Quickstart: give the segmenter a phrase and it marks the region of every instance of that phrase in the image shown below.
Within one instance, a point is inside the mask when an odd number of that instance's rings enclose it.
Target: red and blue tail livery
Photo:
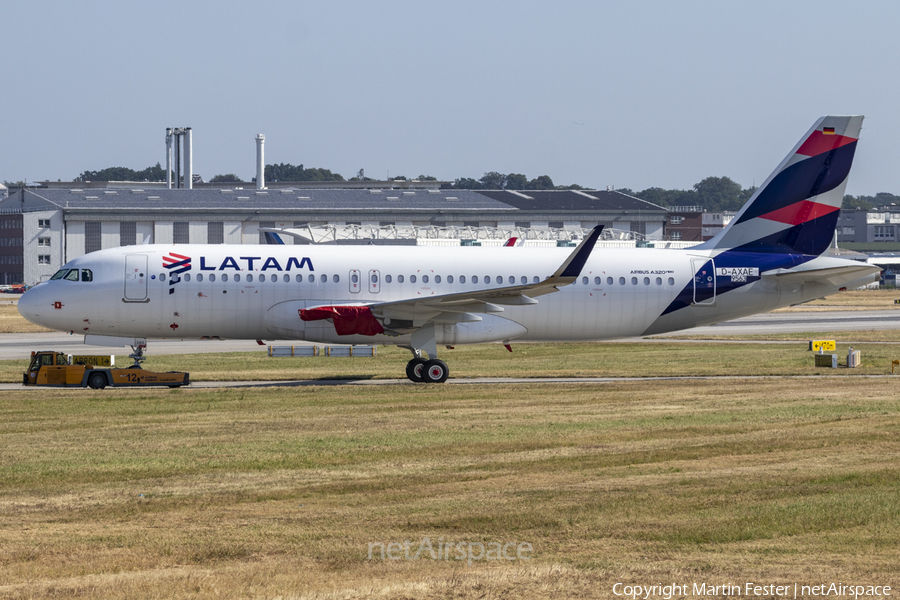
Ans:
[[[820,118],[757,191],[724,231],[701,247],[712,249],[731,249],[741,251],[784,253],[819,256],[826,250],[832,240],[863,120],[863,116],[828,116]]]

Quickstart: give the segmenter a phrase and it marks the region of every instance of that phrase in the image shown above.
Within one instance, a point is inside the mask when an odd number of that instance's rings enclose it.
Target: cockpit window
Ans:
[[[84,282],[92,282],[92,271],[88,269],[82,269],[81,272],[81,281]]]
[[[77,269],[71,269],[64,279],[68,281],[78,281],[79,277],[79,270]]]
[[[64,277],[66,273],[68,273],[69,269],[62,269],[58,271],[51,277],[51,280],[56,280],[60,279]]]

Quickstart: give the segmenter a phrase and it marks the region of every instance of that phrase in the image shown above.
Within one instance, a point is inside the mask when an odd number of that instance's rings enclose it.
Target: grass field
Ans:
[[[833,582],[900,586],[900,441],[900,408],[894,379],[838,378],[815,381],[776,378],[743,382],[638,381],[605,384],[460,386],[382,385],[363,390],[338,387],[270,388],[259,390],[168,390],[4,392],[0,406],[0,598],[93,597],[124,598],[611,598],[613,584],[757,582],[810,585]],[[412,556],[426,537],[433,543],[461,543],[477,557],[479,544],[529,544],[528,560],[436,560],[424,553],[417,559],[369,557],[369,545],[410,542]]]
[[[885,375],[900,352],[894,332],[855,332],[823,336],[838,341],[842,361],[850,339],[863,355],[862,369],[816,369],[804,343],[671,342],[549,345],[479,346],[444,352],[455,377],[499,376],[644,377],[611,383],[327,386],[202,389],[17,390],[0,392],[0,599],[63,598],[615,598],[614,585],[688,585],[690,599],[698,585],[822,585],[900,586],[900,404],[897,379]],[[191,371],[193,380],[398,379],[409,353],[380,347],[378,359],[271,359],[260,353],[150,357],[147,369]],[[19,382],[25,365],[18,361],[0,361],[0,381]],[[732,376],[728,379],[650,380],[647,376]],[[889,296],[858,298],[854,304],[884,308]],[[448,552],[433,559],[425,545]],[[824,338],[814,332],[796,339]]]

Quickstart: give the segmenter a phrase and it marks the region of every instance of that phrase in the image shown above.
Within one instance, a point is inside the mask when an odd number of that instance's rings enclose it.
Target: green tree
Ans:
[[[739,210],[742,205],[741,198],[742,189],[740,185],[727,177],[707,177],[692,187],[697,195],[696,204],[711,212],[730,211]]]
[[[470,178],[459,178],[454,181],[454,187],[458,189],[466,189],[473,190],[482,189],[482,185],[480,181]]]
[[[868,196],[857,197],[850,195],[844,195],[842,203],[842,209],[852,209],[871,210],[874,206],[869,202],[863,198],[872,198]]]
[[[554,185],[552,180],[548,175],[543,175],[529,181],[527,189],[532,190],[554,190]]]
[[[506,176],[506,181],[505,188],[515,190],[523,190],[527,189],[528,183],[528,178],[523,174],[511,173]]]
[[[495,190],[502,189],[506,186],[507,176],[495,171],[485,173],[480,180],[483,189],[490,189]]]
[[[166,178],[165,170],[161,167],[160,163],[156,163],[156,165],[139,171],[124,167],[112,167],[96,171],[85,171],[80,174],[76,180],[84,182],[91,181],[164,181]]]
[[[331,172],[330,170],[318,168],[306,168],[301,164],[297,166],[285,163],[265,165],[264,173],[266,181],[344,181],[344,179],[340,174]]]
[[[243,183],[243,181],[240,177],[235,174],[218,174],[210,179],[210,183]]]
[[[437,178],[433,176],[427,175],[419,175],[416,179],[420,181],[437,181]]]

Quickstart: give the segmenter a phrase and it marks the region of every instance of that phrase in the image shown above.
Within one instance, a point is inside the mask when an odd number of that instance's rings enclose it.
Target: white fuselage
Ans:
[[[298,310],[324,306],[382,303],[537,282],[551,275],[572,249],[378,246],[344,246],[150,245],[109,249],[82,256],[67,263],[66,268],[90,269],[91,281],[52,280],[36,287],[20,299],[20,312],[31,321],[56,329],[91,335],[162,338],[300,339],[308,341],[408,345],[409,335],[337,335],[330,321],[303,322]],[[575,282],[536,299],[538,304],[503,307],[502,312],[481,315],[477,322],[434,324],[437,345],[517,341],[580,341],[613,339],[682,329],[775,309],[836,292],[844,282],[786,282],[764,277],[724,294],[703,296],[698,302],[661,316],[678,296],[695,284],[699,269],[716,253],[712,250],[595,249]],[[163,266],[181,260],[180,269]]]

